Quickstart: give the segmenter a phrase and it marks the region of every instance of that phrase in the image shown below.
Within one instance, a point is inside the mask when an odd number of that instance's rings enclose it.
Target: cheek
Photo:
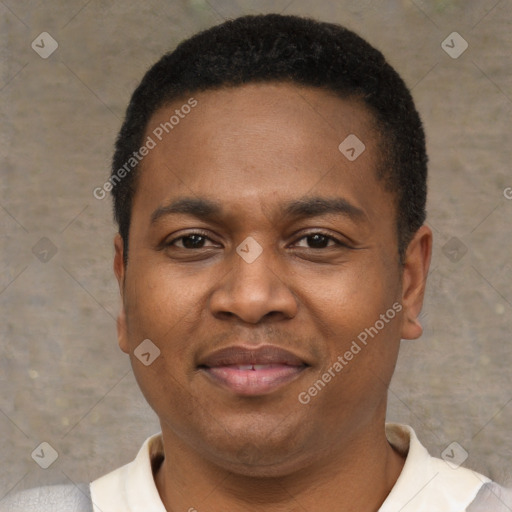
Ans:
[[[195,337],[195,332],[199,324],[197,316],[198,306],[196,287],[185,286],[164,268],[160,268],[156,265],[142,267],[139,261],[138,274],[127,277],[125,292],[125,302],[131,363],[135,377],[143,394],[150,405],[156,411],[166,410],[176,414],[190,399],[190,395],[187,391],[190,377],[190,367],[186,364],[192,360],[191,353],[194,344],[189,341]],[[149,351],[158,354],[148,365],[144,364],[144,358],[137,357],[137,349],[143,340],[149,339],[156,348],[150,347]]]
[[[131,280],[126,290],[126,312],[131,363],[135,376],[143,394],[150,405],[157,410],[159,402],[165,409],[174,408],[164,397],[174,396],[174,403],[182,404],[186,397],[181,397],[188,387],[192,370],[189,365],[193,359],[192,352],[194,344],[189,341],[197,337],[196,330],[199,324],[197,316],[197,301],[192,292],[185,287],[180,287],[165,273],[149,272]],[[141,352],[138,348],[143,341],[149,339],[155,346],[154,350],[157,357],[148,365],[144,365],[144,358],[139,359]]]
[[[204,281],[197,278],[188,279],[181,273],[171,272],[168,267],[148,262],[143,268],[140,264],[138,274],[127,280],[126,297],[127,315],[131,328],[148,337],[151,335],[157,339],[165,340],[184,329],[197,319],[197,313],[204,295]]]
[[[377,311],[387,304],[389,287],[383,280],[383,275],[376,267],[375,262],[359,261],[335,270],[318,279],[305,280],[304,289],[309,297],[308,308],[315,308],[333,324],[347,327],[361,326],[371,320]]]
[[[357,355],[348,354],[350,362],[346,369],[367,373],[368,367],[376,371],[379,367],[386,368],[392,363],[396,355],[396,347],[400,339],[400,312],[396,310],[401,308],[399,301],[400,297],[397,276],[377,263],[367,262],[340,269],[335,273],[322,279],[312,280],[304,289],[304,308],[310,315],[316,331],[327,340],[328,359],[325,363],[330,364],[352,348]],[[354,341],[361,347],[353,346]]]
[[[311,392],[315,393],[318,388],[322,389],[312,401],[312,406],[324,420],[328,417],[335,425],[339,420],[340,410],[359,419],[370,416],[381,408],[395,367],[400,341],[400,304],[381,281],[366,275],[365,279],[359,278],[340,281],[337,289],[332,286],[329,294],[324,294],[323,299],[316,302],[316,332],[323,331],[325,338],[326,357],[310,385]],[[318,380],[328,382],[324,390]],[[367,405],[361,409],[361,400]]]

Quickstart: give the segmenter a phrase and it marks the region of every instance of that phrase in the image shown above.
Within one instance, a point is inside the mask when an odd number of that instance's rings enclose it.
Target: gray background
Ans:
[[[111,269],[113,226],[109,199],[96,200],[91,191],[108,177],[112,146],[131,92],[146,69],[165,52],[196,31],[244,13],[275,12],[309,15],[347,25],[380,49],[403,76],[412,91],[426,126],[430,159],[429,225],[434,229],[435,245],[426,303],[422,317],[426,332],[421,340],[404,343],[390,392],[389,419],[411,424],[434,456],[455,440],[470,454],[464,464],[508,484],[512,475],[512,388],[510,379],[512,315],[512,239],[510,225],[512,203],[503,193],[511,186],[512,1],[409,1],[343,1],[277,0],[273,1],[149,0],[144,2],[101,0],[48,1],[2,0],[0,4],[0,150],[1,154],[0,209],[0,388],[0,498],[9,492],[41,483],[89,481],[132,459],[145,438],[159,429],[154,413],[146,405],[134,381],[128,359],[117,347],[115,319],[119,306],[117,286]],[[41,469],[31,458],[32,451],[45,440],[60,454],[50,469]],[[58,50],[44,60],[30,46],[41,32],[48,32],[58,43]],[[440,45],[455,30],[469,43],[467,51],[453,60]]]

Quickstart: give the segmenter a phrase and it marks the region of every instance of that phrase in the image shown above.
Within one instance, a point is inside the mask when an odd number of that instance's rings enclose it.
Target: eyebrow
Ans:
[[[330,214],[341,215],[345,216],[356,222],[366,219],[367,217],[364,211],[343,198],[304,197],[281,205],[281,211],[285,217],[300,218],[304,218],[313,217]],[[206,221],[210,220],[217,219],[222,215],[222,207],[221,203],[207,199],[201,198],[182,198],[174,201],[169,204],[157,208],[151,215],[151,224],[155,223],[161,218],[165,216],[175,214],[190,215]]]
[[[151,223],[157,222],[161,217],[173,214],[181,214],[192,215],[204,220],[211,220],[212,218],[220,216],[222,212],[222,207],[220,203],[206,199],[192,198],[181,198],[167,205],[158,208],[151,214]]]
[[[364,211],[343,198],[306,197],[286,204],[283,208],[283,212],[285,216],[300,218],[309,217],[313,217],[330,214],[341,215],[348,217],[355,221],[361,221],[367,217]]]

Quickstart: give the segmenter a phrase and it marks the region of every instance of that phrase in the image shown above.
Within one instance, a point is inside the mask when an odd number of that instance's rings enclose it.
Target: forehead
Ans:
[[[155,145],[142,162],[134,206],[155,207],[162,206],[181,196],[209,198],[223,203],[226,210],[239,209],[241,204],[271,207],[293,198],[308,196],[350,197],[365,210],[378,213],[381,200],[390,201],[381,183],[376,181],[376,169],[379,164],[379,138],[372,115],[360,100],[353,98],[343,99],[326,90],[283,83],[263,83],[201,92],[185,97],[161,108],[153,115],[146,129],[145,140],[150,138]]]

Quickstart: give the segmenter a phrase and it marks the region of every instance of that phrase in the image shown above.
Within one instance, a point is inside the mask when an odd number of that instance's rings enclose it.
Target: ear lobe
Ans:
[[[121,310],[117,318],[117,326],[118,344],[122,351],[128,354],[129,352],[129,347],[127,333],[127,329],[126,316],[124,304],[124,292],[125,268],[123,254],[124,250],[123,239],[118,233],[114,239],[115,254],[113,266],[114,272],[118,282],[121,298]]]
[[[420,337],[423,330],[418,318],[422,308],[424,297],[427,278],[431,259],[432,243],[433,237],[431,229],[427,226],[423,224],[415,234],[408,247],[406,253],[402,281],[402,296],[403,316],[401,337],[404,339],[416,339]]]
[[[114,244],[115,252],[113,266],[114,273],[117,279],[120,291],[121,297],[123,296],[124,286],[125,269],[124,260],[124,247],[123,240],[120,234],[116,234],[114,238]]]
[[[127,354],[130,354],[127,332],[126,316],[125,312],[124,305],[121,305],[121,310],[117,318],[117,326],[118,344],[121,350]]]

